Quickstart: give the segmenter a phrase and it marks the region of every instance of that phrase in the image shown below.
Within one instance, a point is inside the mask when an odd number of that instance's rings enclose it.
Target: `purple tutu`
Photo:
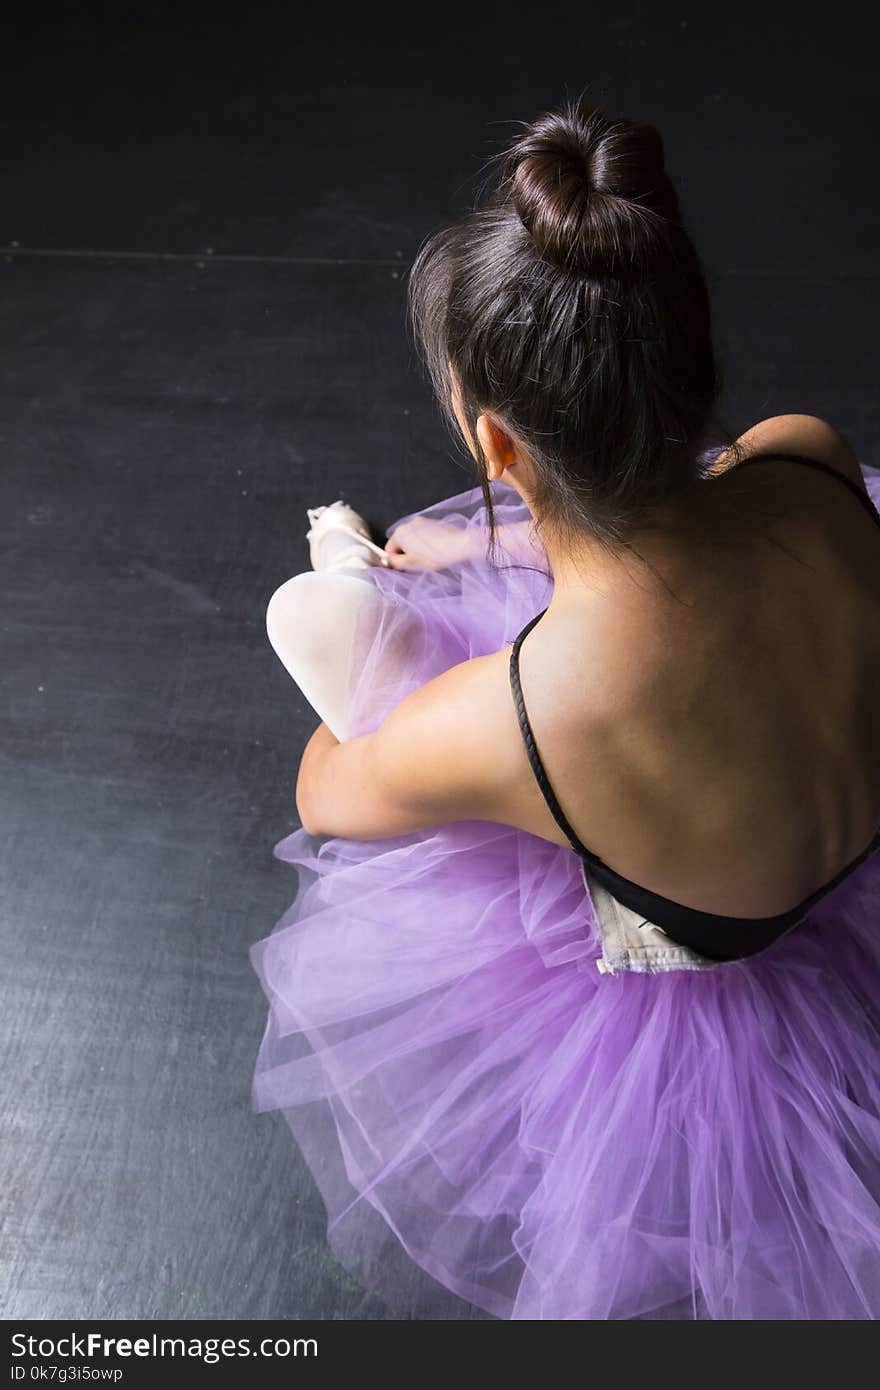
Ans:
[[[275,855],[298,870],[296,899],[250,956],[271,1007],[254,1077],[254,1107],[283,1112],[325,1198],[330,1249],[366,1287],[394,1300],[415,1263],[443,1287],[502,1319],[875,1319],[880,1309],[880,853],[813,908],[806,922],[753,960],[701,972],[601,974],[601,943],[594,909],[576,852],[499,823],[461,821],[391,839],[364,841],[313,837],[300,828],[275,846]],[[369,731],[407,693],[455,663],[501,649],[552,596],[552,578],[542,564],[491,564],[480,556],[441,570],[369,572],[386,600],[381,626],[362,635],[350,669],[355,733]],[[486,512],[477,487],[417,513],[486,535]],[[523,522],[529,514],[513,489],[493,483],[499,522]],[[880,504],[880,470],[864,469],[870,492]],[[407,653],[405,668],[387,663],[396,640]]]

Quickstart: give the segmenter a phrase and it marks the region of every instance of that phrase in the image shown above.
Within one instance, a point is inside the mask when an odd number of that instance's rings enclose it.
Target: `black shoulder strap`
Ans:
[[[867,490],[859,488],[857,483],[832,466],[820,461],[793,453],[765,451],[747,457],[733,466],[732,473],[751,463],[768,459],[779,459],[796,462],[825,472],[849,488],[866,509],[873,520],[880,526],[880,516]]]
[[[527,754],[535,779],[556,822],[579,854],[592,861],[595,857],[580,841],[564,814],[552,788],[537,749],[533,733],[526,710],[521,686],[519,670],[519,651],[524,638],[548,609],[544,608],[527,623],[514,640],[510,654],[509,675],[514,704]]]

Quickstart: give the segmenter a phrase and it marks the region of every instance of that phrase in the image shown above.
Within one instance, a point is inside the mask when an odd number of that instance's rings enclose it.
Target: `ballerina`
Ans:
[[[440,403],[474,460],[478,485],[395,520],[382,547],[346,500],[309,510],[312,569],[285,582],[269,600],[266,628],[276,652],[322,720],[301,759],[296,791],[302,825],[274,848],[299,874],[295,901],[250,955],[270,1006],[252,1090],[257,1110],[281,1110],[306,1154],[327,1206],[330,1247],[369,1289],[396,1297],[394,1251],[491,1316],[513,1319],[874,1319],[880,1310],[880,677],[880,472],[862,464],[837,428],[812,414],[775,415],[734,438],[721,429],[707,287],[652,125],[612,118],[582,97],[536,119],[504,150],[494,188],[469,216],[426,241],[409,274],[412,323]],[[318,1113],[327,1123],[317,1148],[310,1126]]]

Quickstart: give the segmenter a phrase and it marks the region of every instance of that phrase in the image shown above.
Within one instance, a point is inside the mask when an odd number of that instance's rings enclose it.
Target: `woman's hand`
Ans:
[[[385,545],[389,568],[401,570],[439,570],[471,558],[474,548],[474,536],[468,528],[430,518],[416,517],[397,526]]]

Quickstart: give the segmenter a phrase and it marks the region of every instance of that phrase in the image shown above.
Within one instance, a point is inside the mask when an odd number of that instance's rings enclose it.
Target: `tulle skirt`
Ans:
[[[393,1301],[404,1296],[414,1263],[444,1290],[501,1319],[874,1319],[880,1309],[880,859],[877,853],[812,911],[808,921],[757,958],[703,972],[601,974],[598,921],[575,851],[499,823],[457,822],[383,841],[316,838],[299,829],[276,844],[274,854],[298,871],[294,902],[250,956],[270,1006],[252,1090],[256,1110],[283,1112],[323,1194],[331,1249],[364,1286]],[[507,565],[476,558],[439,570],[369,572],[384,597],[382,622],[359,634],[350,671],[354,733],[372,729],[405,694],[456,662],[501,649],[553,594],[547,565],[522,563],[522,552]],[[484,498],[475,487],[417,513],[485,536]],[[523,522],[528,515],[515,491],[492,484],[499,522]],[[880,471],[864,468],[869,490],[880,503]]]

